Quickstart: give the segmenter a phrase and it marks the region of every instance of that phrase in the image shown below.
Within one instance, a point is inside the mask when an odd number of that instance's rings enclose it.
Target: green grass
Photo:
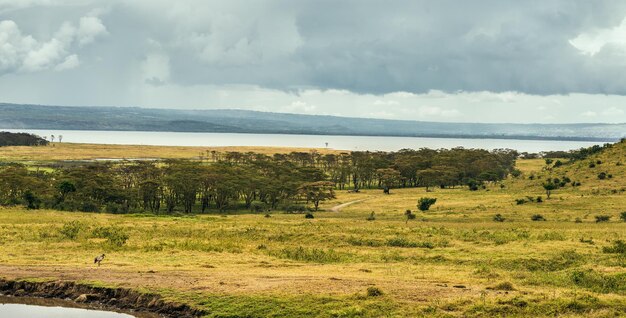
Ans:
[[[167,299],[184,302],[207,310],[209,317],[518,317],[613,317],[626,315],[626,261],[623,242],[626,238],[626,223],[619,218],[626,205],[626,171],[615,162],[626,163],[625,150],[612,149],[600,155],[603,169],[614,177],[599,181],[596,170],[583,161],[548,171],[542,160],[520,161],[522,175],[478,191],[470,191],[465,188],[439,189],[427,193],[423,188],[393,190],[391,195],[383,195],[381,190],[363,190],[357,194],[339,190],[337,200],[324,203],[314,219],[273,211],[271,219],[262,214],[232,213],[228,215],[156,216],[147,214],[119,215],[26,210],[19,207],[0,209],[0,275],[15,278],[59,278],[88,281],[97,284],[131,287],[164,295]],[[567,186],[554,192],[551,199],[546,199],[541,183],[547,178],[565,175],[582,183],[580,187]],[[414,212],[417,218],[406,221],[406,209],[416,210],[417,199],[425,196],[436,198],[437,202],[427,212]],[[543,196],[545,202],[528,202],[517,206],[515,199]],[[107,256],[100,269],[93,266],[93,257],[104,252]],[[334,205],[363,199],[367,200],[346,206],[338,212],[329,211]],[[596,223],[595,215],[611,215],[609,221]],[[548,221],[534,222],[530,217],[540,213]],[[381,290],[381,296],[368,296],[368,288]],[[503,222],[493,221],[496,214],[502,214]],[[366,219],[375,212],[375,221]]]

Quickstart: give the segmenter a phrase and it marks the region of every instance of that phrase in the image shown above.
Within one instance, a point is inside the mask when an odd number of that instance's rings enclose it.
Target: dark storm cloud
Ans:
[[[593,54],[586,54],[569,41],[581,35],[619,27],[626,16],[626,1],[548,1],[371,1],[367,0],[337,1],[166,1],[162,0],[128,1],[56,1],[52,0],[0,1],[0,21],[8,21],[0,31],[0,45],[11,45],[16,50],[0,52],[0,74],[22,74],[41,71],[57,72],[54,77],[70,79],[97,73],[100,83],[114,91],[140,82],[150,85],[250,85],[287,91],[311,88],[322,89],[342,89],[358,93],[381,94],[400,91],[419,93],[437,90],[448,92],[465,91],[519,92],[540,95],[574,93],[626,94],[625,43],[606,42]],[[83,18],[92,18],[92,27],[99,21],[105,29],[85,28],[94,34],[84,41],[78,31],[61,39],[61,26],[70,22],[77,31]],[[32,55],[37,49],[48,55],[32,62]],[[42,51],[42,46],[51,41],[57,44],[55,48]],[[23,44],[33,38],[35,43]]]
[[[626,77],[621,75],[626,70],[623,63],[623,48],[617,48],[619,54],[584,55],[569,41],[590,29],[618,27],[626,15],[626,3],[622,1],[591,2],[587,1],[388,1],[330,1],[243,3],[198,2],[189,6],[182,5],[172,13],[155,16],[155,10],[168,10],[168,3],[150,5],[153,12],[144,5],[115,8],[108,17],[112,23],[126,24],[132,34],[133,20],[139,17],[148,30],[137,31],[158,41],[169,56],[172,69],[172,80],[184,84],[249,84],[286,90],[302,87],[314,87],[326,89],[344,89],[361,93],[383,93],[396,91],[423,92],[433,89],[448,91],[517,91],[534,94],[555,94],[576,92],[626,94]],[[132,10],[124,20],[116,21],[116,11]]]

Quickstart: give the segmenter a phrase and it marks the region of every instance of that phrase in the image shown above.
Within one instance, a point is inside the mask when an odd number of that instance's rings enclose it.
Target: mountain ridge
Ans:
[[[326,115],[313,115],[267,112],[236,109],[184,110],[130,107],[104,106],[58,106],[0,103],[0,129],[42,129],[87,130],[169,131],[178,132],[212,132],[288,134],[341,135],[376,136],[431,137],[506,139],[605,141],[610,142],[626,137],[626,123],[611,124],[599,123],[550,124],[486,123],[458,123],[348,117]]]

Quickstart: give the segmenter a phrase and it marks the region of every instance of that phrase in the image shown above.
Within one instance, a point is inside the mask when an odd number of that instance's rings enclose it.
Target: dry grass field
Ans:
[[[0,160],[9,161],[41,161],[74,160],[119,159],[187,159],[205,157],[213,150],[222,153],[233,151],[245,153],[250,152],[268,154],[298,152],[309,152],[314,150],[322,154],[331,153],[340,153],[340,150],[319,148],[315,149],[307,148],[273,147],[205,147],[177,146],[139,146],[71,143],[55,143],[48,147],[30,147],[22,146],[0,147]]]
[[[384,195],[381,190],[364,190],[360,193],[338,192],[336,200],[325,203],[314,219],[305,219],[303,215],[274,211],[269,218],[261,214],[190,215],[186,216],[122,215],[27,210],[17,207],[0,209],[0,275],[9,278],[78,280],[98,285],[130,287],[159,293],[207,310],[209,317],[534,317],[626,317],[626,246],[620,245],[619,240],[626,241],[626,223],[620,217],[626,206],[626,142],[592,158],[557,168],[547,169],[543,160],[522,160],[517,163],[522,175],[473,192],[464,187],[426,192],[424,188],[392,189],[390,195]],[[0,148],[0,157],[16,160],[55,160],[130,157],[194,157],[195,148],[108,146],[62,144],[47,155],[38,148]],[[582,184],[555,190],[548,200],[541,184],[545,179],[565,177]],[[438,201],[426,212],[417,211],[416,204],[420,197],[434,197]],[[93,257],[101,253],[108,255],[100,267],[93,266]],[[598,215],[610,215],[608,222],[595,222]],[[417,218],[408,221],[404,215],[408,208]],[[603,181],[596,176],[602,171],[612,176]],[[542,215],[545,221],[531,221],[532,215]],[[357,201],[333,211],[334,206]],[[502,223],[493,219],[499,213]]]

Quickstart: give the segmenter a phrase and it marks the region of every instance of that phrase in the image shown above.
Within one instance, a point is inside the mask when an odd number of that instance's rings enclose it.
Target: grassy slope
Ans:
[[[368,200],[344,207],[340,212],[319,212],[314,220],[305,220],[302,215],[274,214],[271,218],[255,215],[168,217],[28,211],[16,208],[0,210],[0,274],[9,277],[45,277],[84,280],[99,284],[129,286],[160,292],[173,299],[183,300],[209,310],[214,317],[268,316],[376,317],[383,316],[555,316],[605,317],[626,314],[626,257],[602,252],[602,247],[611,246],[615,239],[626,240],[626,223],[618,221],[618,214],[626,209],[626,194],[620,191],[626,184],[626,170],[616,162],[626,163],[626,144],[621,144],[591,159],[547,171],[541,160],[519,161],[522,177],[504,181],[505,187],[490,185],[487,190],[472,192],[462,189],[437,190],[427,193],[422,189],[394,189],[389,197],[376,190],[366,190],[360,194],[338,193],[338,200],[324,204],[325,209],[340,203],[363,199]],[[544,195],[540,183],[548,177],[560,177],[564,174],[582,183],[582,187],[558,189],[545,203],[515,204],[515,199]],[[116,248],[90,235],[98,226],[116,226],[124,229],[131,236],[125,246]],[[422,196],[436,197],[438,201],[428,213],[418,213],[417,219],[406,223],[403,214],[406,209],[415,210],[416,200]],[[76,239],[63,238],[60,229],[70,220],[79,220],[83,227]],[[92,267],[92,258],[103,251],[108,254],[101,268]],[[366,297],[366,289],[373,286],[380,288],[385,294],[379,297]],[[594,215],[612,215],[609,223],[595,223]],[[494,290],[488,288],[509,282],[515,290]],[[602,170],[614,175],[611,180],[598,180],[597,175]],[[530,215],[543,214],[547,222],[531,222]],[[507,220],[501,223],[491,220],[497,212]],[[590,160],[604,162],[593,169],[587,167]],[[372,210],[376,215],[376,221],[365,221]],[[529,180],[531,173],[541,178]]]

